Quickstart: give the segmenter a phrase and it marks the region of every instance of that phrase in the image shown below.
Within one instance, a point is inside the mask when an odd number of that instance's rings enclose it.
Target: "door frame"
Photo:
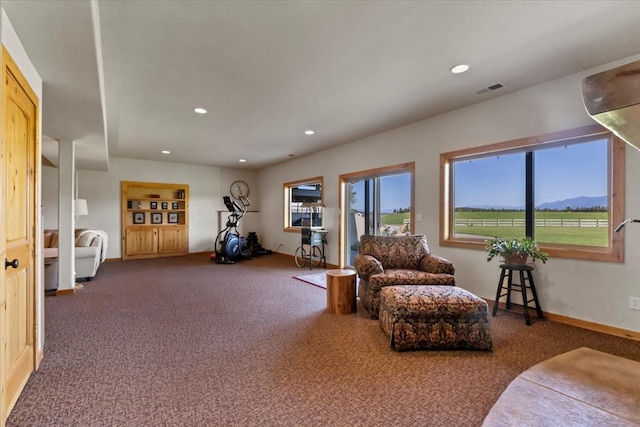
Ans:
[[[366,170],[345,174],[339,175],[339,210],[340,214],[339,229],[339,249],[338,260],[340,268],[345,268],[346,264],[346,246],[348,239],[347,233],[348,231],[347,226],[349,218],[349,213],[347,208],[349,203],[349,195],[346,190],[348,182],[359,180],[381,177],[406,173],[410,173],[410,196],[411,212],[409,228],[413,233],[415,229],[415,215],[413,214],[415,210],[415,162],[408,162],[394,165]]]

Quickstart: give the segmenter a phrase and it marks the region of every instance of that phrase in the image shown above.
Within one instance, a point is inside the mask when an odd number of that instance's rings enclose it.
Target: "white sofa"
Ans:
[[[97,229],[75,229],[75,260],[76,280],[81,281],[89,281],[93,279],[101,263],[106,259],[106,255],[108,244],[108,236],[104,231]],[[58,248],[58,230],[45,230],[44,235],[44,248]]]

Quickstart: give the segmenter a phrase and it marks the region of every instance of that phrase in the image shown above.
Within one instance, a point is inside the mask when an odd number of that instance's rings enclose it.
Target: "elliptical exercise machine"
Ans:
[[[240,206],[228,196],[223,196],[224,204],[231,213],[228,217],[225,229],[220,232],[216,238],[215,245],[216,249],[220,243],[220,248],[212,257],[217,264],[233,264],[242,257],[250,257],[250,252],[247,247],[245,239],[241,238],[237,230],[237,225],[240,219],[243,217],[251,203],[247,197],[240,195],[238,199],[241,206]],[[220,238],[224,235],[221,241]]]

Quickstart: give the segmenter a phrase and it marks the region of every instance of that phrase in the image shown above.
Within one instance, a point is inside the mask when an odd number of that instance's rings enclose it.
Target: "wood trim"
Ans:
[[[44,156],[41,156],[42,164],[43,166],[54,167],[52,168],[56,168],[58,167],[49,160],[49,159]]]
[[[571,318],[566,316],[550,313],[542,312],[547,316],[549,320],[594,331],[625,338],[634,339],[632,340],[640,341],[640,331],[633,331],[606,325],[596,323],[579,319]]]
[[[544,311],[542,312],[546,320],[577,327],[614,336],[640,341],[640,331],[636,331],[628,330],[607,325],[600,324],[593,322],[574,318]],[[489,312],[491,312],[494,302],[492,299],[483,298],[489,306]],[[506,308],[506,303],[501,301],[499,304],[499,308],[503,310]],[[534,323],[538,319],[535,314],[535,310],[533,310],[532,319]],[[520,308],[521,304],[513,304]],[[510,311],[511,313],[520,314],[515,311]],[[491,319],[491,314],[488,315]]]
[[[408,162],[404,163],[388,166],[360,171],[346,174],[341,174],[339,178],[343,181],[348,181],[356,179],[361,179],[395,174],[400,171],[415,171],[415,162]]]
[[[75,288],[71,289],[68,289],[56,290],[54,295],[56,296],[67,295],[71,295],[75,294]]]
[[[490,144],[479,147],[474,147],[442,153],[440,157],[454,158],[458,159],[473,156],[482,153],[484,154],[499,151],[522,148],[535,145],[557,142],[564,140],[583,136],[588,137],[610,133],[607,129],[597,124],[572,129],[553,132],[545,134],[521,138],[513,140]]]
[[[317,177],[297,180],[295,181],[286,182],[282,185],[285,187],[290,187],[302,184],[310,184],[319,182],[323,185],[324,177],[325,176],[319,176]]]

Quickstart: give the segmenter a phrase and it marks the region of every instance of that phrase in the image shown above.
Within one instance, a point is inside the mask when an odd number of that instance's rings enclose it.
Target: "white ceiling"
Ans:
[[[43,133],[52,139],[77,140],[78,169],[107,169],[110,156],[256,169],[347,142],[635,54],[640,52],[640,1],[168,1],[26,1],[4,0],[2,5],[43,80]],[[448,69],[459,63],[470,63],[471,71],[455,76]],[[480,96],[473,92],[499,82],[506,87]],[[193,113],[195,106],[208,109],[206,116]],[[316,135],[306,137],[304,130],[315,129]]]

